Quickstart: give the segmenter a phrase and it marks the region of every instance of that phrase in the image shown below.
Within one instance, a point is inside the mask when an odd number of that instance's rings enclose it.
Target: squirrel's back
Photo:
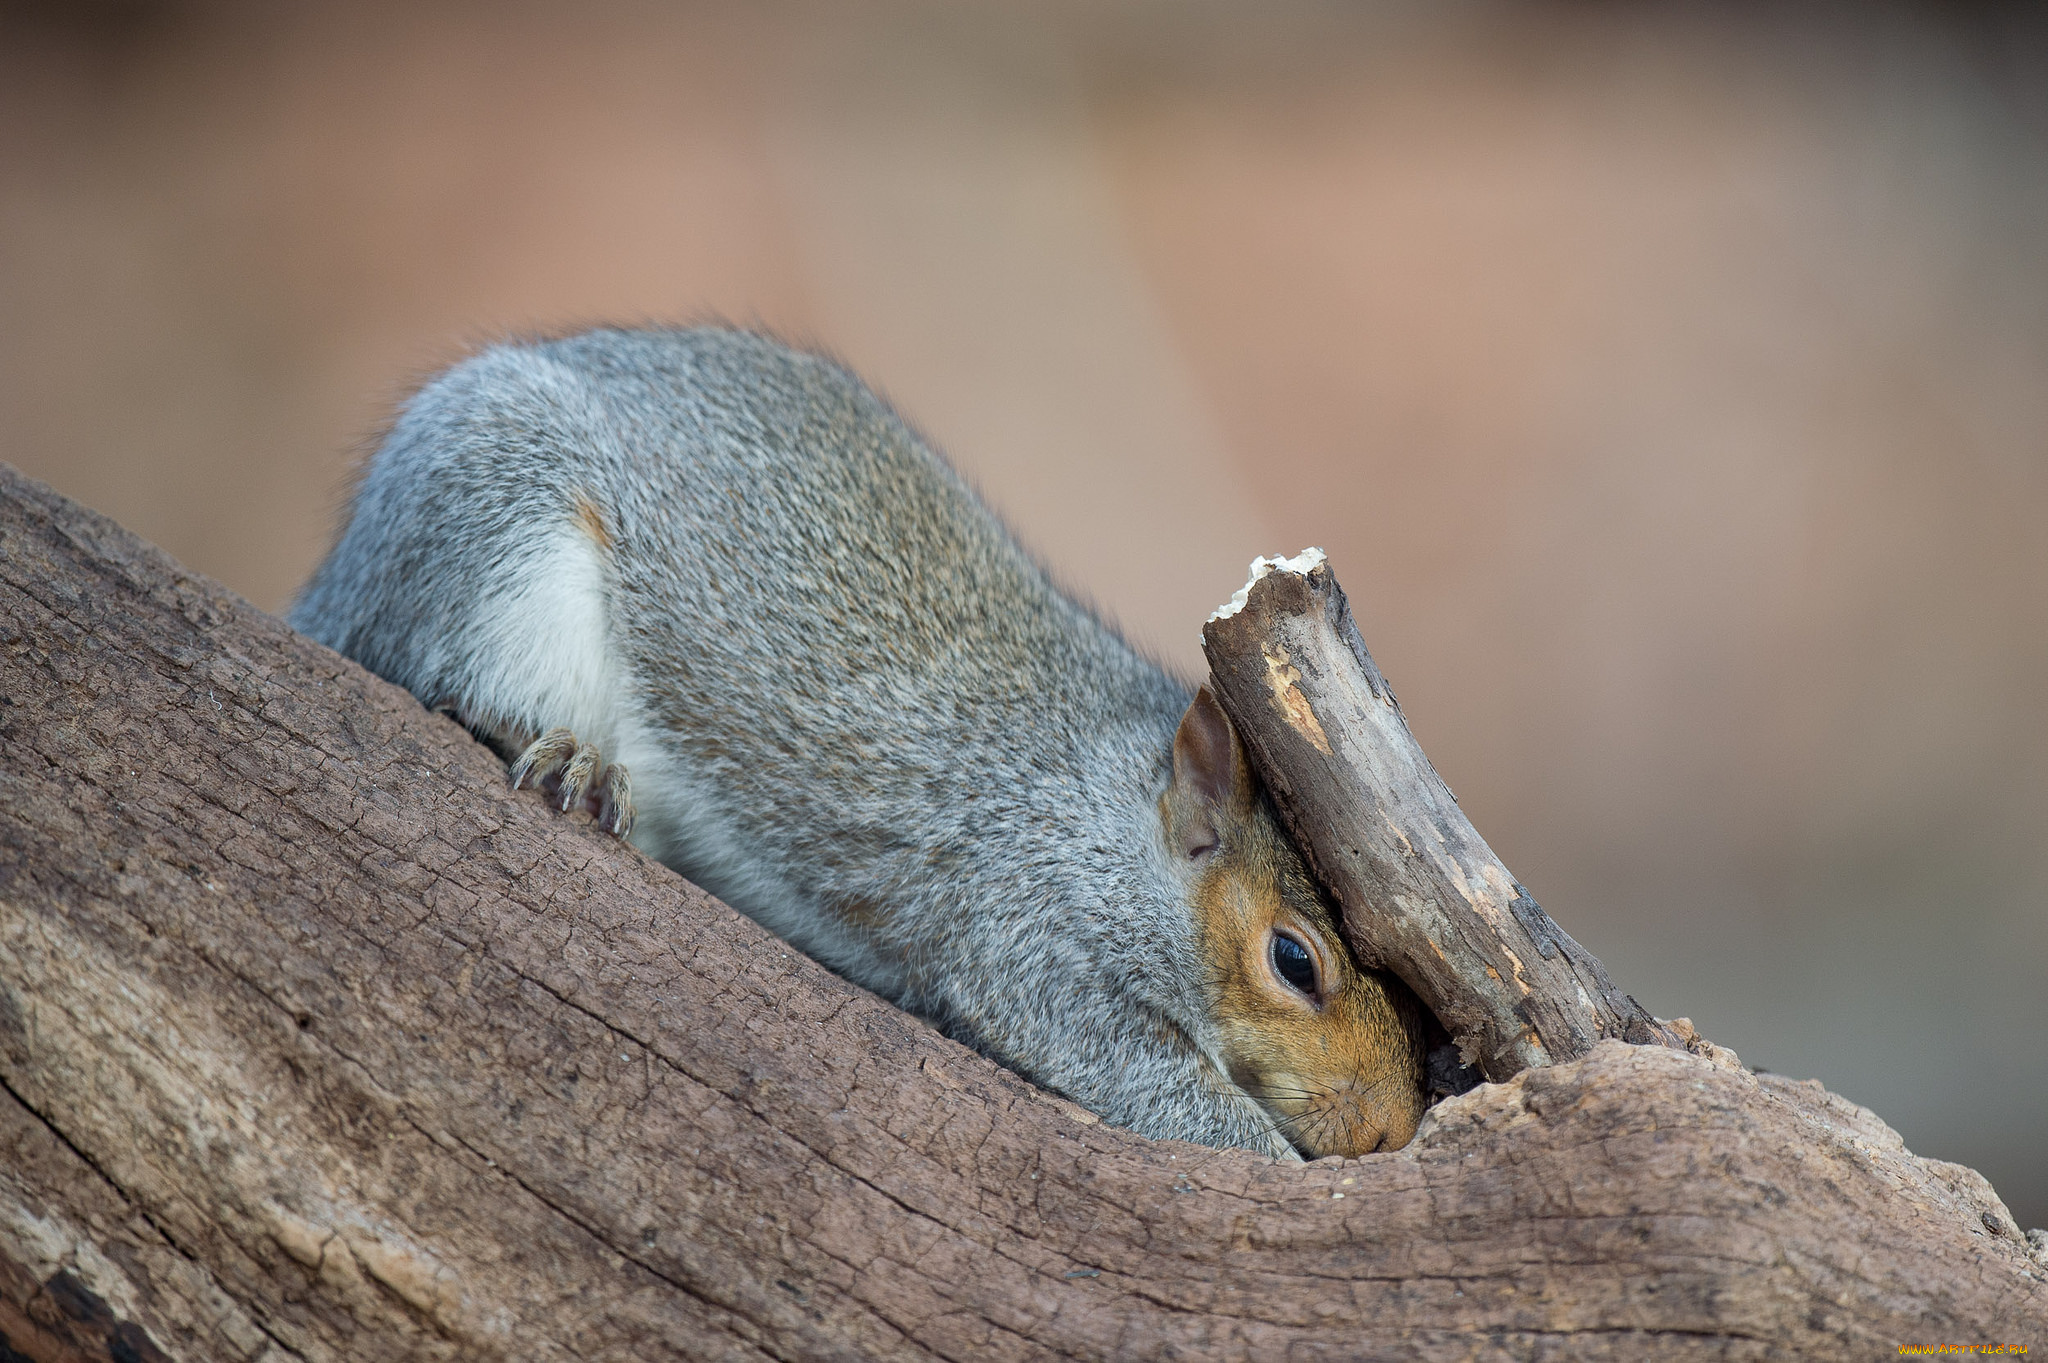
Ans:
[[[956,475],[877,396],[836,364],[743,332],[597,332],[486,351],[435,380],[409,406],[365,475],[352,523],[291,614],[297,626],[485,732],[524,738],[563,724],[634,773],[636,843],[839,970],[1026,1066],[1035,1052],[1072,1046],[1073,991],[1112,985],[1148,996],[1165,1022],[1199,989],[1188,915],[1152,813],[1190,693],[1055,588]],[[1018,961],[1036,957],[1043,977],[1021,980]],[[1091,979],[1108,957],[1121,980]]]

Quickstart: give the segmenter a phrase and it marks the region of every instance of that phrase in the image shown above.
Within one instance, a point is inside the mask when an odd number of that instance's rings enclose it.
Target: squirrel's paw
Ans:
[[[634,820],[629,774],[622,765],[605,763],[596,746],[580,742],[568,728],[554,728],[526,748],[510,767],[510,784],[514,790],[530,785],[545,792],[563,813],[580,807],[588,809],[601,829],[623,839],[630,833]]]

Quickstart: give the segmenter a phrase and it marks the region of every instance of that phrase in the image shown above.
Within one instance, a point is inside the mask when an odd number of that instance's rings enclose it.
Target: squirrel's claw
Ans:
[[[603,760],[594,746],[578,744],[566,766],[561,772],[557,793],[559,809],[566,814],[582,805],[594,782]]]
[[[583,743],[567,728],[554,728],[526,748],[512,764],[509,773],[510,786],[515,790],[530,786],[544,790],[564,813],[582,807],[590,808],[600,829],[623,839],[633,827],[634,815],[629,776],[624,766],[606,764],[596,746]]]
[[[614,764],[606,767],[599,795],[598,826],[622,840],[629,835],[635,820],[635,812],[631,796],[630,780],[626,767]]]
[[[509,776],[511,788],[517,790],[528,784],[538,787],[565,767],[573,756],[579,744],[573,732],[566,728],[554,728],[527,747],[511,766]]]

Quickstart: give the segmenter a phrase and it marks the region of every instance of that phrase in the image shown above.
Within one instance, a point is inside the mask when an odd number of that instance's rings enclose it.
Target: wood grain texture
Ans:
[[[1442,1104],[1402,1152],[1303,1165],[1134,1137],[1035,1089],[808,961],[661,867],[505,786],[501,766],[457,727],[40,485],[0,470],[0,1252],[0,1347],[29,1359],[1289,1358],[1749,1358],[1889,1353],[1898,1343],[2048,1339],[2048,1272],[1974,1173],[1911,1157],[1876,1119],[1829,1094],[1679,1051],[1612,1045]]]
[[[1320,561],[1304,571],[1278,566],[1250,583],[1242,607],[1208,621],[1203,635],[1214,686],[1296,841],[1340,906],[1345,936],[1363,961],[1399,973],[1448,1028],[1466,1063],[1499,1082],[1527,1067],[1577,1058],[1604,1036],[1641,1044],[1687,1044],[1613,984],[1601,963],[1553,922],[1480,837],[1410,732],[1393,693],[1367,651],[1332,568]]]

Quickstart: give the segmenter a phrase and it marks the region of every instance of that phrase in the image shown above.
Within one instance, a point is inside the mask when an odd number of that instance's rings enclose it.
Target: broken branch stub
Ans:
[[[1450,1031],[1463,1059],[1493,1081],[1582,1055],[1600,1038],[1679,1046],[1685,1043],[1612,983],[1601,963],[1554,923],[1479,836],[1413,737],[1393,693],[1361,640],[1343,591],[1319,550],[1290,559],[1259,559],[1245,590],[1210,618],[1202,633],[1213,685],[1297,844],[1340,908],[1342,932],[1363,963],[1399,974]]]

